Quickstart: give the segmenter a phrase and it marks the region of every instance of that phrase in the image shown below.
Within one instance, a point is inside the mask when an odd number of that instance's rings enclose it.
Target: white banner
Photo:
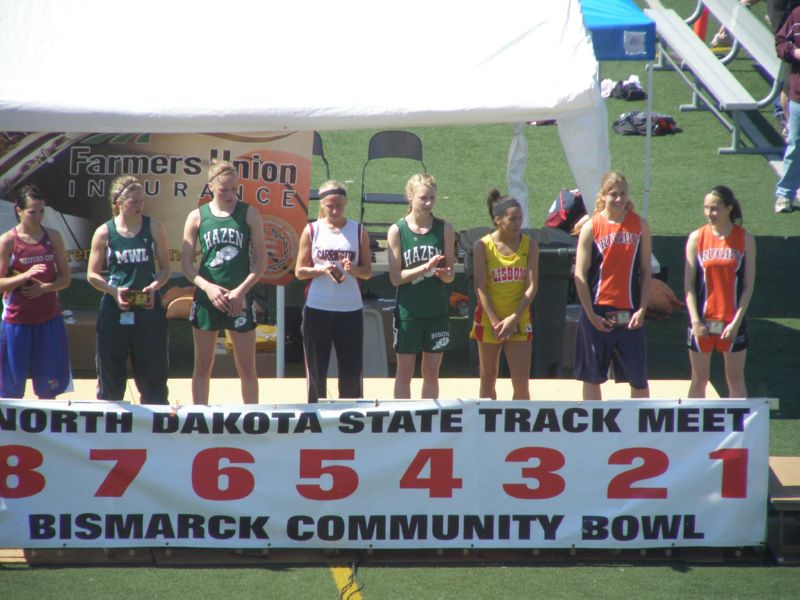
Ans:
[[[769,406],[765,400],[554,402],[445,401],[300,405],[149,407],[114,402],[0,401],[0,547],[46,548],[50,547],[393,548],[621,548],[758,545],[764,541],[767,503]]]

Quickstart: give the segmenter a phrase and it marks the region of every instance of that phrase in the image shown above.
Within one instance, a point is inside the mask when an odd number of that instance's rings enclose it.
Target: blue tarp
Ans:
[[[580,0],[585,25],[591,34],[596,57],[598,61],[623,60],[633,60],[650,61],[655,59],[655,43],[656,29],[654,21],[644,14],[640,8],[631,0]]]

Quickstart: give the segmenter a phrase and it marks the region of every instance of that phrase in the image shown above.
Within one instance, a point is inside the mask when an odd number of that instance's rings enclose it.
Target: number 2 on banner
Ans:
[[[623,472],[614,477],[609,484],[607,490],[607,498],[612,499],[667,499],[667,487],[633,487],[634,483],[659,476],[666,472],[669,466],[669,458],[667,454],[660,450],[652,448],[636,447],[622,449],[613,453],[608,459],[608,463],[617,465],[626,464],[632,464],[637,457],[643,461],[640,466]]]
[[[90,459],[96,461],[117,461],[95,493],[95,497],[121,497],[141,470],[147,458],[147,449],[90,449]]]
[[[421,449],[417,454],[400,480],[400,489],[428,489],[430,498],[451,498],[453,494],[453,489],[462,488],[462,478],[453,477],[453,448],[443,448],[441,449]],[[420,476],[426,465],[429,465],[429,478]]]

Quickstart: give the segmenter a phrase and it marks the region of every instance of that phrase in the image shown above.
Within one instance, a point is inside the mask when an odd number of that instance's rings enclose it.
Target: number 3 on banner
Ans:
[[[533,489],[525,484],[517,483],[513,484],[507,483],[503,485],[503,490],[511,497],[521,499],[544,499],[556,497],[564,491],[566,484],[564,478],[555,473],[565,465],[565,458],[562,453],[554,449],[543,447],[523,447],[511,451],[506,458],[506,462],[520,462],[524,463],[534,459],[538,460],[538,466],[521,468],[521,476],[526,479],[535,479],[539,486]]]

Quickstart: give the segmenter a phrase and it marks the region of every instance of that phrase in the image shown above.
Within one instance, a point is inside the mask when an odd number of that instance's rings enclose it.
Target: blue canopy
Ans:
[[[655,57],[655,47],[656,29],[654,21],[644,14],[640,8],[631,0],[580,0],[585,25],[591,34],[595,54],[598,61],[627,60],[652,61]]]

